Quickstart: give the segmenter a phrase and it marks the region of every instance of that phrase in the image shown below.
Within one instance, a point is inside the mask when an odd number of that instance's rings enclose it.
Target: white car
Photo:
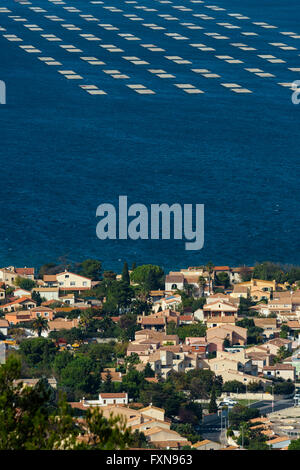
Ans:
[[[234,400],[233,400],[230,398],[225,398],[223,401],[226,403],[236,405],[238,402]]]
[[[231,402],[227,401],[223,401],[218,405],[218,409],[223,409],[221,408],[226,407],[230,409],[234,407],[237,403],[238,402],[230,401]]]

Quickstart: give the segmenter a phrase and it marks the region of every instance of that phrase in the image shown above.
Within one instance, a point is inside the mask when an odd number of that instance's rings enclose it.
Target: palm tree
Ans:
[[[93,318],[92,313],[90,310],[85,310],[87,311],[82,311],[80,315],[79,326],[86,332]]]
[[[43,331],[45,331],[49,330],[48,320],[40,316],[38,316],[33,322],[32,326],[32,330],[37,332],[39,337],[40,337]]]
[[[206,266],[205,267],[205,268],[209,275],[209,295],[211,292],[211,276],[213,272],[214,268],[214,264],[212,262],[208,262]]]
[[[206,280],[203,276],[199,276],[198,281],[199,288],[201,292],[201,297],[203,297],[204,292],[204,288],[206,284]]]

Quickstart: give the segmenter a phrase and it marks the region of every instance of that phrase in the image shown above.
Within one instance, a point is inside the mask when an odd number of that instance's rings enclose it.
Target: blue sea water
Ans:
[[[159,264],[167,270],[202,264],[210,260],[219,265],[240,265],[265,260],[299,264],[299,175],[300,107],[291,102],[291,88],[278,85],[300,79],[300,73],[288,69],[300,67],[300,39],[280,33],[290,32],[300,36],[300,8],[298,0],[221,0],[199,3],[186,0],[164,3],[154,0],[129,2],[117,0],[100,3],[78,0],[55,3],[43,0],[22,3],[9,0],[0,2],[0,7],[7,7],[11,12],[0,12],[0,79],[6,83],[7,103],[0,106],[0,204],[1,212],[0,235],[0,265],[37,266],[65,255],[74,262],[93,257],[103,260],[104,268],[120,271],[124,261]],[[205,244],[201,251],[186,251],[183,240],[99,240],[96,236],[96,207],[103,202],[117,204],[119,195],[127,195],[129,204],[180,203],[205,204]],[[173,84],[193,84],[205,93],[189,94]],[[137,94],[128,84],[141,84],[156,93],[147,95]],[[78,85],[95,85],[107,95],[91,95]],[[220,83],[238,84],[253,93],[235,93]],[[71,70],[82,76],[82,80],[67,80],[58,70]],[[207,69],[222,78],[207,78],[191,69]],[[148,69],[163,69],[176,78],[160,78]],[[51,57],[60,62],[62,66],[48,66],[37,57]],[[102,70],[118,70],[130,79],[116,79]],[[91,56],[105,62],[103,66],[90,65],[82,56]],[[32,31],[14,16],[26,19],[28,24],[38,25],[43,31]],[[258,68],[274,77],[260,77],[244,68]],[[28,53],[19,45],[31,45],[40,49],[41,53]],[[191,63],[178,64],[164,56],[179,56]],[[189,44],[202,43],[216,51],[202,51]],[[136,65],[123,57],[136,57],[149,63]],[[110,52],[101,45],[115,45],[125,52]],[[242,63],[229,63],[215,55],[234,57]],[[79,34],[93,34],[102,41],[88,41]],[[83,52],[69,52],[59,45],[73,45]],[[271,62],[257,55],[271,55],[285,62]],[[53,34],[63,41],[49,41],[40,34]],[[140,44],[153,44],[165,51],[151,51]],[[256,50],[243,50],[231,44],[243,43]],[[282,49],[269,43],[282,43],[297,49]],[[10,41],[3,35],[15,35],[24,41]],[[265,22],[278,28],[265,28],[253,22]],[[69,30],[61,24],[74,24],[81,30]],[[140,39],[128,40],[118,34],[131,34]],[[215,39],[209,32],[224,35],[228,39]],[[204,29],[191,29],[182,23],[192,23]],[[164,33],[180,34],[188,39],[177,39]],[[241,28],[227,28],[217,23],[229,23]],[[81,15],[93,15],[98,21],[89,21]],[[106,29],[98,24],[110,24],[119,29]],[[142,24],[162,26],[166,29],[153,29]],[[125,15],[134,15],[144,20],[131,20]],[[238,13],[250,19],[239,19],[231,13]],[[46,17],[56,15],[64,21],[56,21]],[[158,15],[171,15],[178,19],[170,20]],[[205,14],[213,19],[205,19],[193,14]],[[34,11],[31,7],[40,7],[47,12]],[[225,10],[206,8],[214,4]],[[67,10],[66,6],[75,7],[79,12]],[[253,31],[258,35],[242,35]]]

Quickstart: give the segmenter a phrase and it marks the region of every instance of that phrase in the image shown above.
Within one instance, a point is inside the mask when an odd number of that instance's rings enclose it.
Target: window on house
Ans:
[[[69,278],[69,277],[68,273],[66,276],[65,274],[65,278]]]
[[[87,286],[87,282],[85,280],[83,283],[83,286]]]
[[[73,281],[71,281],[70,284],[71,286],[75,286],[75,282]]]

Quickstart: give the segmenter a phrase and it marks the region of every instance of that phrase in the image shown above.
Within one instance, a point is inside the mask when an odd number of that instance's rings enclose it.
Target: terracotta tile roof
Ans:
[[[15,272],[18,274],[23,275],[34,275],[34,268],[15,268]]]
[[[269,327],[271,326],[276,328],[277,324],[277,319],[275,318],[254,318],[254,322],[255,326],[260,327]]]
[[[171,441],[152,441],[151,444],[158,448],[166,448],[170,447],[174,448],[175,447],[179,449],[180,448],[183,446],[191,446],[191,442],[189,441],[179,441],[173,440]]]
[[[44,282],[55,282],[57,281],[56,276],[57,275],[44,275],[43,278]]]
[[[282,437],[277,437],[274,439],[270,440],[266,442],[269,445],[271,445],[282,442],[289,440],[291,439],[287,436],[280,436]]]
[[[100,393],[99,396],[100,397],[105,399],[108,398],[126,398],[127,394],[125,393]]]
[[[197,448],[210,443],[214,443],[214,444],[216,443],[210,440],[206,439],[205,440],[199,441],[192,445],[192,447],[193,447]]]
[[[300,322],[297,320],[293,321],[289,321],[287,322],[287,326],[290,328],[300,328]]]
[[[291,343],[292,341],[287,339],[281,338],[274,338],[276,339],[269,340],[267,344],[273,344],[277,346],[281,346],[282,345]]]
[[[158,383],[158,379],[154,377],[146,377],[145,380],[150,383]]]
[[[57,330],[62,330],[64,329],[69,330],[73,328],[76,328],[78,325],[79,320],[78,319],[68,320],[64,320],[56,319],[48,322],[49,329],[50,331]]]
[[[264,365],[263,370],[296,370],[294,369],[296,368],[289,364],[282,364],[278,363],[278,364],[270,366],[265,366]]]
[[[50,308],[43,306],[38,306],[40,307],[35,307],[31,309],[30,308],[30,312],[52,312],[54,311]]]
[[[29,297],[27,296],[23,296],[7,304],[3,305],[0,306],[0,308],[8,307],[9,306],[26,302],[30,301],[31,302],[35,304],[37,303]]]
[[[167,283],[182,283],[184,281],[184,277],[183,274],[179,273],[171,273],[167,275],[165,281]]]
[[[143,317],[141,321],[141,324],[144,325],[165,325],[165,319],[163,318]]]
[[[229,315],[231,316],[220,317],[222,316],[211,317],[213,318],[208,318],[206,321],[206,323],[235,323],[236,319],[233,315]]]
[[[161,412],[165,412],[165,410],[161,408],[151,405],[148,406],[143,408],[138,411],[143,412],[145,412],[151,410],[156,410]]]

